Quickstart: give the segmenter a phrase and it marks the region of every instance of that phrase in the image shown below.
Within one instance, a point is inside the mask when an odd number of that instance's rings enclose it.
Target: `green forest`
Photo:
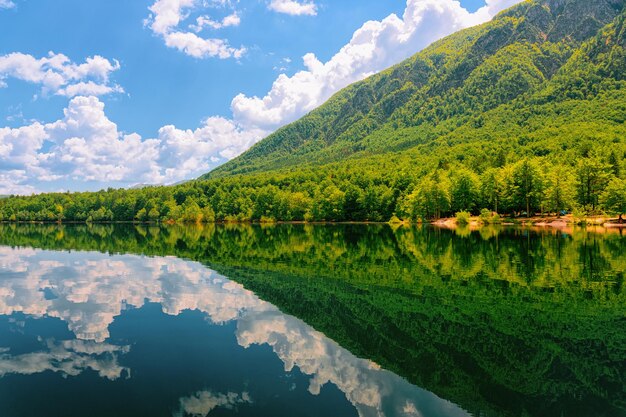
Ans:
[[[337,168],[333,173],[311,169],[294,174],[274,173],[230,177],[217,180],[196,181],[174,187],[150,187],[138,190],[108,190],[96,193],[46,194],[33,197],[15,197],[0,201],[0,221],[75,221],[98,222],[121,221],[156,222],[198,222],[231,221],[235,222],[256,221],[387,221],[394,216],[407,220],[429,220],[452,215],[457,212],[466,211],[477,214],[485,208],[497,213],[556,213],[573,210],[588,214],[605,212],[615,214],[626,213],[626,181],[617,175],[622,168],[610,162],[613,154],[609,154],[608,162],[600,158],[583,158],[573,167],[558,165],[547,166],[541,159],[527,159],[499,168],[491,168],[481,174],[460,166],[435,171],[413,179],[395,171],[387,171],[380,174],[364,169]]]
[[[603,213],[618,215],[626,212],[626,17],[623,0],[572,0],[564,3],[550,0],[535,0],[522,3],[498,15],[493,21],[449,36],[402,63],[339,92],[324,105],[258,143],[247,152],[197,180],[176,186],[80,193],[48,194],[0,199],[0,221],[68,221],[91,222],[128,221],[149,222],[348,221],[430,220],[465,212],[476,214],[484,211],[517,216],[576,211],[580,215]]]

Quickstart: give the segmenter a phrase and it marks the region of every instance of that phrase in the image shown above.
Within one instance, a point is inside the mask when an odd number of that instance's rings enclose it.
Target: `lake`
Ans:
[[[490,416],[626,416],[626,234],[618,231],[487,228],[476,231],[381,225],[225,225],[150,227],[138,225],[0,225],[0,417],[157,416],[418,416],[423,417]]]

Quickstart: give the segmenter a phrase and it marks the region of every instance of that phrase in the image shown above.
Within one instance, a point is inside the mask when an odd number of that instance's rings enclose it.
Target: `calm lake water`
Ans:
[[[626,416],[626,234],[579,230],[567,231],[515,229],[449,230],[368,225],[307,226],[303,225],[169,227],[0,225],[0,417],[61,416],[389,416],[453,417],[468,416]]]

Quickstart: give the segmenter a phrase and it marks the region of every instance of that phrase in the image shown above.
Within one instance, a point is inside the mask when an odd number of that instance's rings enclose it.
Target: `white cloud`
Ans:
[[[36,58],[31,55],[20,53],[13,53],[0,56],[0,87],[7,87],[7,79],[12,78],[41,86],[43,95],[52,94],[70,97],[90,91],[92,95],[103,95],[113,93],[120,93],[124,91],[119,85],[109,85],[109,79],[111,74],[121,68],[117,60],[110,61],[100,56],[88,57],[83,64],[73,63],[67,56],[50,52],[47,57]]]
[[[138,182],[152,184],[175,182],[205,173],[215,162],[229,159],[241,153],[267,132],[252,128],[245,129],[230,120],[218,117],[209,118],[197,130],[181,130],[171,126],[164,126],[159,130],[157,138],[143,140],[137,133],[124,134],[106,115],[104,105],[98,98],[78,96],[72,99],[64,112],[64,117],[56,122],[42,124],[38,122],[18,128],[0,128],[0,190],[0,194],[31,194],[34,190],[32,183],[58,180],[93,181],[104,186],[116,183],[130,185]]]
[[[142,141],[138,134],[124,134],[118,131],[117,126],[107,118],[104,112],[104,104],[95,97],[84,97],[80,96],[71,100],[68,108],[64,110],[64,119],[45,125],[48,140],[56,145],[49,153],[51,155],[39,165],[51,172],[74,179],[105,182],[122,180],[135,177],[141,181],[148,181],[159,178],[159,172],[155,162],[159,152],[157,140]]]
[[[207,16],[201,16],[196,19],[196,25],[190,25],[189,27],[197,33],[202,31],[206,27],[214,29],[219,29],[227,27],[231,27],[240,26],[241,20],[237,12],[233,12],[233,13],[225,17],[220,21],[214,20]]]
[[[10,170],[4,173],[0,173],[0,195],[28,195],[36,193],[38,190],[32,185],[27,184],[28,180],[30,179],[23,170]]]
[[[24,169],[24,170],[36,168],[40,160],[40,155],[38,152],[47,136],[45,130],[44,126],[37,122],[31,125],[22,127],[16,129],[6,128],[0,128],[0,151],[1,171],[6,171]]]
[[[108,182],[134,178],[140,181],[152,181],[161,179],[157,162],[159,154],[158,140],[143,140],[136,134],[126,135],[118,131],[117,126],[107,118],[104,112],[104,104],[95,97],[84,97],[80,96],[72,99],[64,113],[64,118],[53,123],[43,124],[38,122],[18,128],[0,128],[0,176],[12,178],[4,188],[3,193],[16,191],[34,181],[49,181],[61,179],[71,179]],[[23,191],[27,193],[32,192],[32,187],[28,186]],[[44,144],[48,144],[49,149],[44,151]]]
[[[232,48],[225,39],[210,38],[206,39],[199,36],[194,33],[180,30],[179,25],[189,17],[188,12],[197,6],[197,2],[193,0],[157,0],[149,9],[152,13],[144,23],[157,35],[164,38],[166,46],[179,50],[190,56],[197,58],[218,57],[222,59],[233,58],[238,59],[242,57],[245,52],[245,48]],[[203,15],[194,28],[200,31],[205,24],[210,26],[209,22],[221,27],[239,25],[239,16],[235,14],[226,17],[222,22],[216,22]]]
[[[191,32],[180,32],[178,31],[169,33],[164,36],[165,40],[166,46],[177,49],[182,52],[188,55],[196,58],[217,57],[221,59],[234,58],[241,58],[245,52],[245,48],[237,49],[229,47],[227,42],[221,39],[204,39]]]
[[[16,7],[15,3],[10,0],[0,0],[0,9],[8,9]]]
[[[80,82],[58,90],[57,94],[68,97],[83,96],[101,96],[113,93],[124,93],[124,89],[117,85],[111,86],[94,83],[92,80],[87,82]]]
[[[276,11],[277,12],[292,15],[308,15],[313,16],[317,14],[317,7],[315,3],[311,1],[299,2],[295,0],[271,0],[268,6],[270,10]]]
[[[268,132],[255,128],[244,129],[233,121],[219,117],[211,117],[206,120],[201,127],[195,130],[181,130],[173,126],[166,126],[160,129],[158,137],[161,147],[159,162],[165,169],[164,176],[170,180],[185,178],[194,173],[206,172],[209,168],[209,157],[213,156],[223,160],[228,160],[238,155],[250,147],[261,137],[265,136]]]
[[[238,13],[235,12],[227,16],[222,19],[222,27],[239,26],[241,22],[241,18],[239,17]]]

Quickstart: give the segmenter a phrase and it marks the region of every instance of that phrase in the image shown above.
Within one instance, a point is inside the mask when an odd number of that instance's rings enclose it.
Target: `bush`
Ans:
[[[575,224],[580,225],[586,225],[587,221],[586,216],[587,218],[587,213],[585,209],[583,208],[578,208],[578,207],[573,210],[572,214],[574,221]]]
[[[490,210],[486,209],[482,209],[480,215],[480,220],[482,224],[487,225],[491,223],[492,223],[493,218],[492,213]]]
[[[466,226],[470,224],[471,216],[472,215],[468,212],[465,211],[456,213],[456,219],[457,225],[462,226]]]
[[[389,219],[389,224],[399,224],[403,223],[396,215],[392,216],[390,220]]]

